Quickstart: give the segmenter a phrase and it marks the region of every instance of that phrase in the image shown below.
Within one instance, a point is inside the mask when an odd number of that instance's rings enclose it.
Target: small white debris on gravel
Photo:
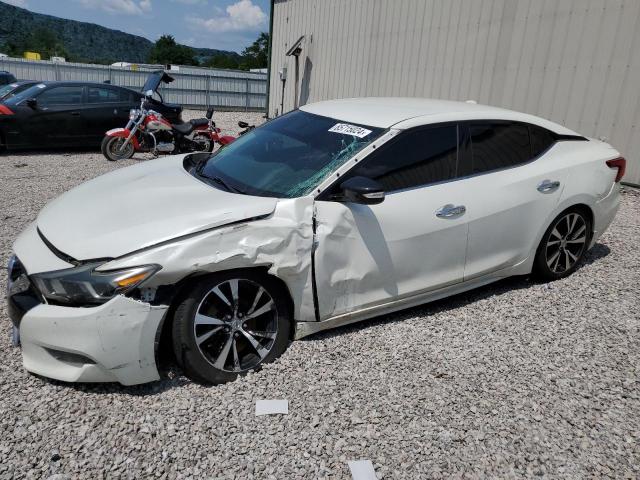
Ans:
[[[351,474],[353,480],[377,480],[377,478],[373,464],[370,460],[358,460],[356,461],[349,461],[348,464]]]
[[[288,414],[288,401],[281,399],[274,400],[257,400],[256,403],[255,415],[258,416],[265,415],[284,414]]]
[[[372,458],[378,479],[452,478],[639,478],[640,466],[640,194],[628,188],[615,221],[572,276],[547,285],[516,277],[447,299],[296,341],[278,361],[225,386],[205,387],[176,374],[160,382],[134,387],[114,385],[69,385],[32,376],[23,370],[19,349],[10,346],[10,326],[4,301],[0,308],[0,478],[108,478],[231,478],[288,479],[349,478],[348,460]],[[96,152],[4,154],[0,159],[0,260],[6,265],[14,239],[48,201],[85,180],[144,159],[112,164]],[[296,406],[284,417],[254,416],[254,401],[260,398],[286,398]],[[238,120],[260,122],[260,114],[216,112],[215,117],[221,127],[231,132]],[[6,289],[6,277],[0,274],[0,293]],[[57,451],[60,459],[52,463],[52,451]]]

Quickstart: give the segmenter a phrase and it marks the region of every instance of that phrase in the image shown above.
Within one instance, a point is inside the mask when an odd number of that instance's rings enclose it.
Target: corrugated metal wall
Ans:
[[[629,161],[626,180],[640,185],[640,0],[274,0],[269,115],[281,112],[281,83],[277,72],[284,66],[289,67],[284,100],[284,111],[292,110],[294,94],[294,59],[284,54],[301,35],[306,36],[300,63],[300,104],[326,99],[359,96],[409,96],[464,100],[471,99],[549,118],[588,136],[605,137],[625,155]]]
[[[166,101],[200,108],[211,105],[226,109],[249,110],[266,110],[266,75],[248,72],[188,67],[180,67],[180,72],[170,72],[176,81],[162,87],[161,92]],[[48,61],[31,61],[15,58],[0,58],[0,70],[8,70],[19,79],[46,80],[69,80],[102,82],[109,79],[112,84],[140,90],[150,71],[158,68],[141,67],[137,70],[110,66],[72,63],[56,63]]]

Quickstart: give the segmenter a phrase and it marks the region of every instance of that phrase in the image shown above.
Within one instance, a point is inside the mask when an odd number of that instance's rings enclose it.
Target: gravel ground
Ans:
[[[347,460],[371,459],[379,478],[545,477],[550,478],[640,478],[640,256],[640,193],[627,189],[617,219],[573,276],[550,284],[537,284],[519,277],[445,300],[314,336],[292,344],[280,360],[231,384],[205,388],[179,376],[137,388],[112,385],[68,385],[31,376],[22,369],[19,350],[9,346],[9,324],[4,303],[0,306],[0,478],[249,478],[272,479],[309,478],[350,478]],[[86,179],[136,161],[111,164],[96,153],[13,154],[0,158],[1,261],[6,263],[15,237],[50,199]],[[254,417],[256,399],[289,399],[289,415]],[[258,115],[217,113],[220,126],[229,130],[238,119],[260,120]],[[5,277],[0,275],[0,290],[5,288]]]

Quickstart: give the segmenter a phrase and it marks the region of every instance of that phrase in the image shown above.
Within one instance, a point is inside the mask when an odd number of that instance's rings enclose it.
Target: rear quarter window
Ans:
[[[544,128],[534,125],[530,125],[529,127],[531,142],[531,150],[532,158],[535,158],[541,155],[554,145],[556,141],[556,137],[554,133]]]

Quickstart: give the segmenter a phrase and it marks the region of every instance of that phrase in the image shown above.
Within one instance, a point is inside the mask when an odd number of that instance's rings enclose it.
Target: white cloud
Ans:
[[[133,0],[78,0],[80,4],[86,8],[100,9],[110,14],[128,14],[141,15],[152,10],[152,0],[141,0],[137,1]]]
[[[24,8],[28,6],[26,0],[1,0],[5,3]]]
[[[264,12],[258,5],[254,5],[251,0],[239,0],[238,2],[228,6],[226,9],[226,15],[205,19],[193,17],[188,17],[187,20],[194,28],[204,28],[212,32],[221,32],[238,31],[256,29],[266,24],[267,16]]]

